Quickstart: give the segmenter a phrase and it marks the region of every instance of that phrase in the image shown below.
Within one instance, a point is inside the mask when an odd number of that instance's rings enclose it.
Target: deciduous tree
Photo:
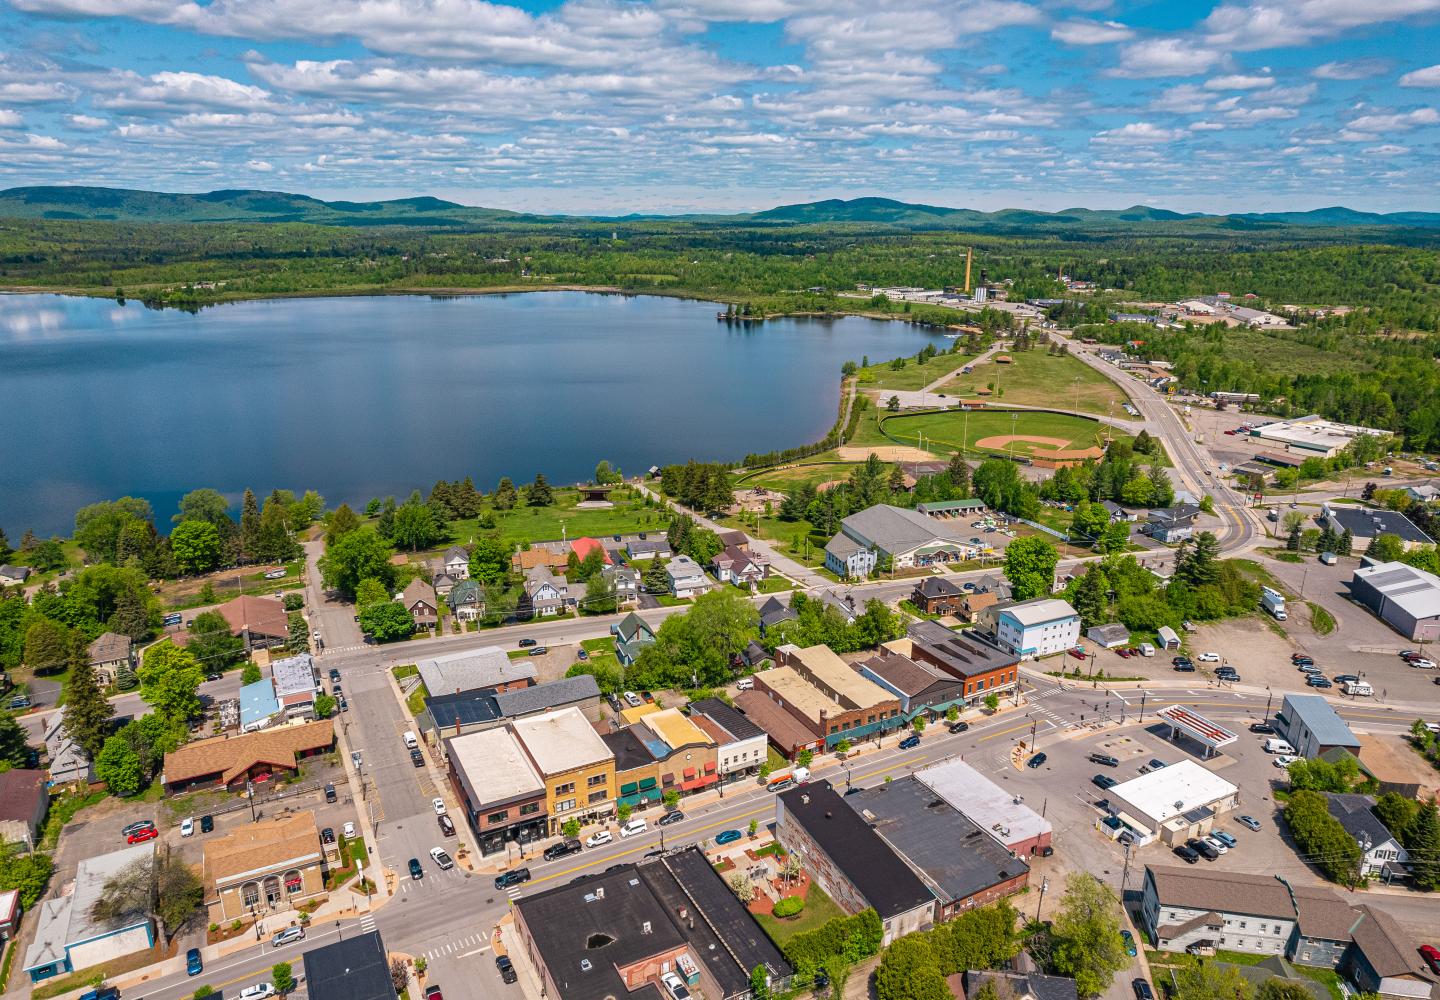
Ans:
[[[166,640],[151,647],[146,652],[138,672],[141,697],[161,716],[174,723],[181,723],[200,715],[201,707],[197,692],[203,677],[203,672],[193,653]]]
[[[106,739],[98,756],[93,758],[96,777],[105,783],[112,794],[123,797],[134,795],[140,791],[144,784],[144,770],[139,756],[129,742],[117,734]]]
[[[38,673],[52,672],[63,669],[69,661],[71,637],[68,628],[45,617],[35,621],[25,632],[24,653],[26,665]]]
[[[394,552],[389,543],[373,530],[362,528],[342,536],[318,561],[325,586],[354,597],[361,580],[375,579],[388,589],[394,582],[394,568],[389,561]]]
[[[221,537],[214,525],[204,520],[189,520],[177,525],[170,535],[171,552],[179,569],[185,574],[198,574],[211,571],[219,565],[223,549]]]
[[[1100,995],[1108,988],[1116,973],[1128,966],[1129,962],[1120,934],[1122,919],[1120,904],[1113,891],[1090,874],[1077,872],[1067,876],[1065,893],[1060,907],[1054,918],[1051,931],[1051,963],[1057,973],[1075,978],[1078,994],[1088,997]]]
[[[504,579],[510,568],[511,551],[509,546],[504,543],[498,534],[484,534],[477,540],[470,554],[469,564],[471,577],[487,585],[496,583]]]
[[[325,544],[328,549],[335,541],[352,531],[357,530],[361,525],[359,517],[347,504],[342,502],[328,517],[325,529]]]
[[[102,924],[121,923],[146,916],[155,920],[162,940],[167,942],[179,932],[199,913],[204,894],[202,883],[194,871],[179,857],[162,848],[150,856],[139,859],[119,871],[105,883],[90,912],[90,918]]]
[[[415,627],[413,618],[403,604],[395,601],[389,601],[371,605],[361,611],[359,616],[362,628],[380,642],[389,642],[404,638],[414,632]]]
[[[1049,594],[1053,585],[1055,568],[1059,558],[1055,547],[1039,536],[1027,536],[1013,540],[1005,549],[1005,574],[1011,584],[1014,599],[1023,601]]]

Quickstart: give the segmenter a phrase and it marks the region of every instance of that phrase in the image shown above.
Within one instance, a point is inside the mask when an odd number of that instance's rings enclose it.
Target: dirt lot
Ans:
[[[891,462],[910,461],[935,461],[942,456],[911,446],[845,446],[837,449],[836,453],[838,458],[844,461],[865,461],[871,453],[883,461]]]

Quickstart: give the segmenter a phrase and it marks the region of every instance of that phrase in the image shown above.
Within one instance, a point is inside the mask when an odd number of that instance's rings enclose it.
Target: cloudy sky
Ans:
[[[0,0],[0,187],[67,182],[195,192],[227,187],[284,189],[335,199],[434,194],[468,204],[539,211],[591,212],[745,210],[824,197],[881,195],[963,207],[1119,207],[1141,202],[1181,210],[1268,210],[1341,204],[1373,210],[1440,210],[1440,0],[1072,0],[524,0]]]

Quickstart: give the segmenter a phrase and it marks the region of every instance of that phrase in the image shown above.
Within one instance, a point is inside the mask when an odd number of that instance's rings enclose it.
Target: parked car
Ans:
[[[631,707],[640,707],[643,703],[639,696],[632,691],[623,691],[622,696],[627,705]]]
[[[1107,790],[1115,786],[1119,782],[1114,778],[1106,774],[1100,773],[1092,776],[1092,783],[1103,790]]]
[[[183,820],[180,826],[180,834],[182,838],[187,838],[193,836],[195,828],[195,821],[193,816]]]
[[[1219,858],[1219,852],[1211,845],[1199,838],[1189,838],[1185,846],[1196,852],[1209,861],[1213,861]]]
[[[613,836],[609,830],[602,829],[591,834],[585,841],[585,847],[594,848],[613,841]]]
[[[1048,758],[1044,752],[1039,752],[1032,756],[1026,763],[1027,768],[1036,769],[1043,765]]]
[[[1234,848],[1238,846],[1238,841],[1226,831],[1217,830],[1212,832],[1210,836],[1224,845],[1229,848]]]
[[[664,972],[661,977],[661,981],[672,1000],[690,1000],[691,994],[683,981],[673,972]]]
[[[1337,675],[1332,678],[1333,682],[1337,684],[1354,683],[1358,683],[1360,679],[1357,675],[1345,674]]]
[[[1299,755],[1282,754],[1275,757],[1273,761],[1273,766],[1280,768],[1288,768],[1289,765],[1302,759]]]
[[[638,817],[633,817],[623,824],[620,830],[620,837],[627,838],[634,835],[642,834],[648,831],[648,825],[645,819]]]
[[[671,825],[683,821],[685,814],[680,810],[676,809],[665,813],[657,820],[657,825],[662,826]]]
[[[577,839],[568,839],[543,849],[544,860],[551,861],[579,852],[583,849],[581,842]]]
[[[446,814],[446,809],[443,798],[436,797],[432,799],[432,807],[437,815]]]
[[[496,967],[504,983],[509,984],[513,984],[517,981],[518,977],[511,960],[508,956],[501,955],[496,957]]]
[[[1173,850],[1174,854],[1179,857],[1188,864],[1197,864],[1200,856],[1195,850],[1185,845],[1176,845]]]
[[[420,750],[416,749],[409,752],[412,764],[415,768],[423,768],[426,762],[423,754]]]
[[[1195,665],[1187,660],[1182,663],[1178,663],[1174,665],[1173,669],[1178,672],[1195,672],[1196,670]]]
[[[545,655],[548,653],[548,648],[544,646],[536,646],[529,651],[528,656],[535,657]]]
[[[353,750],[350,755],[352,764],[358,768],[362,766],[363,758],[360,750]]]
[[[125,837],[145,829],[153,829],[155,826],[153,820],[144,820],[132,823],[123,828],[121,832]]]
[[[1087,658],[1087,652],[1083,646],[1077,646],[1068,650],[1069,655],[1078,659],[1083,660]]]
[[[531,880],[531,874],[528,868],[523,867],[504,872],[494,879],[495,889],[506,889],[521,885]]]
[[[1216,679],[1233,683],[1240,682],[1242,678],[1240,674],[1233,669],[1221,669],[1216,671]]]
[[[1257,734],[1274,735],[1275,731],[1274,727],[1266,722],[1258,722],[1250,725],[1249,732]]]
[[[336,843],[336,837],[334,829],[330,827],[324,827],[321,832],[322,843],[327,845]]]
[[[1166,762],[1157,758],[1153,758],[1148,761],[1147,766],[1151,771],[1162,769],[1167,766]]]
[[[1261,824],[1255,817],[1248,815],[1243,815],[1238,818],[1238,822],[1253,832],[1258,832],[1261,828]]]
[[[1300,653],[1292,653],[1291,659],[1294,664],[1299,665],[1307,663],[1313,663],[1313,659],[1309,655]]]
[[[738,841],[742,835],[740,830],[731,829],[723,831],[715,836],[715,840],[716,844],[722,846]]]
[[[1197,660],[1200,662],[1220,662],[1221,658],[1218,653],[1210,652],[1206,652],[1198,655]]]
[[[199,948],[191,948],[187,951],[186,958],[186,963],[187,975],[192,977],[203,973],[203,963]]]
[[[267,1000],[277,993],[272,983],[266,982],[261,982],[245,988],[238,993],[238,1000]]]
[[[1155,995],[1149,982],[1142,978],[1137,978],[1132,981],[1132,988],[1136,1000],[1155,1000]]]
[[[949,724],[947,727],[949,734],[959,734],[967,731],[970,727],[968,722],[961,720]]]
[[[437,816],[437,822],[443,836],[448,837],[454,837],[456,833],[453,823],[447,815]]]
[[[1127,929],[1122,929],[1120,933],[1127,955],[1134,957],[1138,953],[1133,934]]]
[[[1410,667],[1422,669],[1436,669],[1436,662],[1430,659],[1423,657],[1408,660]]]
[[[1222,855],[1228,853],[1229,846],[1212,834],[1203,838],[1203,842],[1212,847],[1218,854]]]
[[[435,983],[425,988],[423,995],[426,1000],[443,1000],[443,995],[440,986]]]
[[[1172,658],[1172,665],[1178,668],[1193,667],[1193,662],[1188,656],[1182,655],[1178,655]]]
[[[341,678],[339,670],[332,667],[329,671],[329,679],[333,682],[339,682]]]
[[[1313,674],[1306,677],[1306,685],[1315,688],[1323,688],[1327,689],[1333,687],[1332,683],[1329,679],[1317,674]]]
[[[900,741],[898,745],[899,749],[904,750],[912,749],[920,746],[921,738],[919,734],[913,734]]]
[[[430,850],[430,856],[437,866],[442,870],[451,870],[454,866],[454,862],[443,848],[435,847]]]
[[[305,933],[302,927],[297,926],[287,928],[272,936],[270,943],[271,947],[275,948],[305,939]]]
[[[126,836],[126,844],[131,845],[143,843],[158,837],[158,831],[153,825],[149,825],[136,830]]]
[[[1426,962],[1434,972],[1440,973],[1440,950],[1432,945],[1426,944],[1419,947],[1419,951]]]

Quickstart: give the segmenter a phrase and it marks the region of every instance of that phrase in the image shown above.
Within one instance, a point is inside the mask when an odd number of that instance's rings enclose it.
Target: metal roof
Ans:
[[[1317,743],[1323,747],[1339,746],[1359,747],[1360,743],[1348,726],[1338,715],[1323,696],[1310,694],[1285,694],[1281,712],[1290,720],[1302,723],[1313,735]]]
[[[1363,581],[1390,602],[1417,620],[1440,616],[1440,577],[1402,562],[1383,562],[1357,569],[1353,578]]]

